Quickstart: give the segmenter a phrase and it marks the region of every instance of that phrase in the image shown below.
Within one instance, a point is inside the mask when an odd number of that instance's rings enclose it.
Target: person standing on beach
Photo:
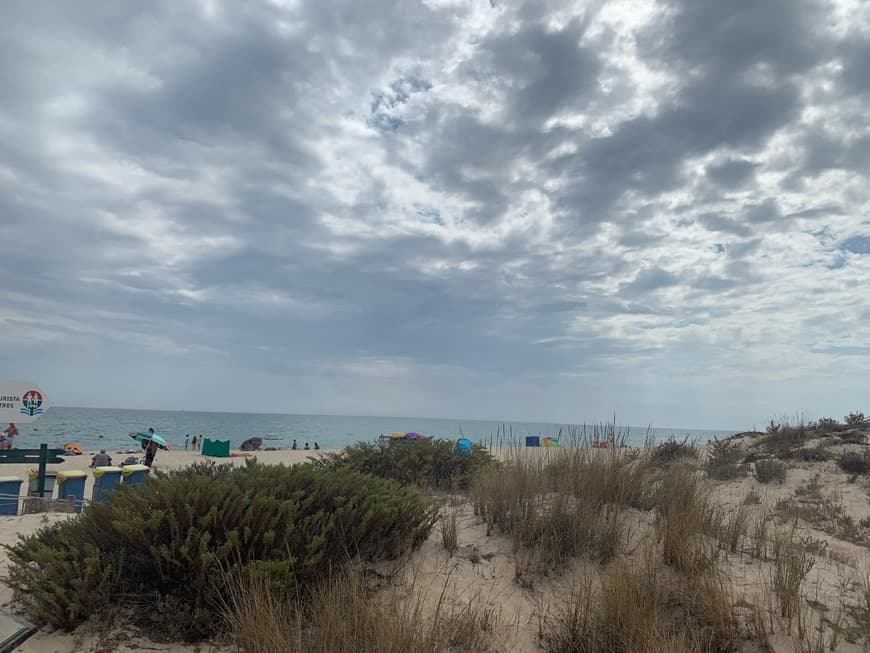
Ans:
[[[150,468],[153,464],[154,458],[155,458],[158,447],[157,443],[153,441],[148,441],[144,463],[144,464]]]
[[[307,442],[305,442],[304,446],[304,450],[310,450],[309,443]]]
[[[191,441],[192,449],[192,450],[196,451],[197,449],[197,436],[193,436],[192,443]]]
[[[298,450],[298,445],[296,439],[294,439],[292,443],[291,449],[294,450]]]
[[[190,439],[190,435],[186,434],[185,440],[185,444],[184,446],[185,450],[189,450]],[[195,438],[194,440],[194,447],[195,445]]]
[[[314,444],[314,450],[320,450],[319,444],[315,441]]]

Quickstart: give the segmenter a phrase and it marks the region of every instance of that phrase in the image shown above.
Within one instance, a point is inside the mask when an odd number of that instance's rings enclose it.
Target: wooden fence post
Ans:
[[[40,444],[40,454],[39,459],[37,491],[40,498],[44,497],[46,474],[47,459],[48,457],[47,444]]]

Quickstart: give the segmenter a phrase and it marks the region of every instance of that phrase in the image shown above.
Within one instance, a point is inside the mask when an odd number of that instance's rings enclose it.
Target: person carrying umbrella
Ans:
[[[131,433],[130,436],[141,443],[142,447],[145,451],[145,455],[144,464],[150,467],[152,466],[158,448],[170,448],[165,439],[159,435],[155,433],[153,428],[149,428],[147,432]]]
[[[158,448],[157,442],[152,439],[148,441],[146,448],[146,453],[144,463],[146,466],[151,467],[157,452]]]

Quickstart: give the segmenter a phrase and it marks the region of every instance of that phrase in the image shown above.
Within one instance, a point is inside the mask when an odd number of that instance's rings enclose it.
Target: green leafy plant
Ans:
[[[389,444],[359,443],[339,453],[327,454],[317,464],[333,470],[352,470],[413,485],[425,486],[441,490],[467,490],[474,475],[482,468],[496,464],[494,457],[483,447],[473,443],[471,455],[460,455],[454,451],[454,442],[441,439],[403,441]]]
[[[669,439],[656,446],[652,451],[651,455],[653,460],[657,463],[662,464],[666,464],[683,459],[697,459],[699,455],[698,449],[695,442],[690,442],[688,436],[681,441],[676,440],[672,435]]]
[[[745,476],[747,468],[742,463],[745,454],[740,444],[732,440],[722,440],[714,439],[708,446],[705,468],[709,477],[718,480],[729,480],[740,477]]]
[[[349,470],[329,470],[309,464],[291,467],[262,465],[250,462],[244,467],[201,465],[154,478],[144,485],[117,489],[105,503],[94,504],[76,518],[48,527],[6,548],[11,564],[6,582],[16,591],[22,608],[37,621],[68,629],[115,603],[126,601],[142,615],[140,626],[154,634],[193,641],[213,635],[221,627],[214,609],[229,572],[237,570],[263,577],[270,586],[289,593],[304,593],[306,588],[356,559],[370,560],[391,559],[423,543],[437,519],[437,509],[412,491],[394,483]]]

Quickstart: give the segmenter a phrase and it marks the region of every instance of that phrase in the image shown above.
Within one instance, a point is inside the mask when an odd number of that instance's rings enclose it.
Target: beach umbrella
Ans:
[[[259,450],[262,444],[262,438],[258,437],[251,437],[241,443],[240,448],[241,451],[254,451]]]
[[[137,442],[152,441],[157,444],[160,449],[170,449],[170,446],[163,437],[155,433],[145,432],[139,432],[137,433],[130,433],[130,437],[137,441]]]

